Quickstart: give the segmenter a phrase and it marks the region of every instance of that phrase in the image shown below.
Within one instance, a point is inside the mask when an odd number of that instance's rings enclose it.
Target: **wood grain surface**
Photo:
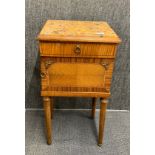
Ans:
[[[101,22],[83,21],[79,21],[61,20],[48,20],[45,24],[38,37],[39,40],[58,41],[74,41],[91,42],[95,42],[120,43],[121,40],[119,38],[116,34],[107,23],[108,22]]]
[[[41,56],[49,56],[66,57],[93,57],[110,58],[114,58],[116,53],[116,46],[117,44],[99,43],[86,43],[82,42],[78,43],[67,42],[55,42],[57,43],[50,42],[40,41],[40,52]],[[80,51],[77,51],[78,50]]]

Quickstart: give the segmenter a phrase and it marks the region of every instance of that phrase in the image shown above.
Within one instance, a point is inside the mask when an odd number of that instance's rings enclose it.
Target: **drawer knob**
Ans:
[[[81,52],[80,45],[76,45],[74,52],[77,54],[80,54]]]

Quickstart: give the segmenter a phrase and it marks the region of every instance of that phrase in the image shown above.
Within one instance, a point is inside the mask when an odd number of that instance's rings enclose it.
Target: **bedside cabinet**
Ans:
[[[43,103],[45,115],[46,132],[47,138],[47,143],[51,145],[52,131],[52,125],[51,121],[53,114],[53,97],[59,96],[68,97],[92,97],[92,110],[91,115],[93,119],[95,115],[95,111],[96,99],[100,97],[100,111],[99,128],[98,145],[100,146],[102,143],[104,128],[105,116],[107,103],[107,99],[110,95],[110,88],[115,59],[117,46],[121,41],[114,31],[110,27],[106,22],[79,21],[55,20],[48,20],[45,24],[38,36],[40,53],[40,63],[41,69],[40,73],[41,77],[41,95],[43,98]]]

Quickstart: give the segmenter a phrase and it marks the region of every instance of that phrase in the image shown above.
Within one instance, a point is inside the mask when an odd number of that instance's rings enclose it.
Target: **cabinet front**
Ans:
[[[114,59],[89,58],[76,58],[56,57],[50,57],[44,56],[46,57],[41,57],[41,75],[42,91],[60,91],[81,92],[97,92],[110,91],[110,87],[112,74],[114,63]]]

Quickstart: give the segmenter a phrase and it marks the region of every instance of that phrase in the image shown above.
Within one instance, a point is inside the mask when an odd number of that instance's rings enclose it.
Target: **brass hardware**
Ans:
[[[40,76],[42,77],[40,78],[45,78],[46,76],[47,75],[43,72],[41,72]]]
[[[52,63],[52,61],[50,60],[46,60],[45,63],[45,68],[47,69]]]
[[[106,71],[108,69],[109,65],[109,63],[102,63],[102,65],[105,69]]]
[[[76,45],[74,52],[77,54],[80,54],[81,52],[80,45]]]

